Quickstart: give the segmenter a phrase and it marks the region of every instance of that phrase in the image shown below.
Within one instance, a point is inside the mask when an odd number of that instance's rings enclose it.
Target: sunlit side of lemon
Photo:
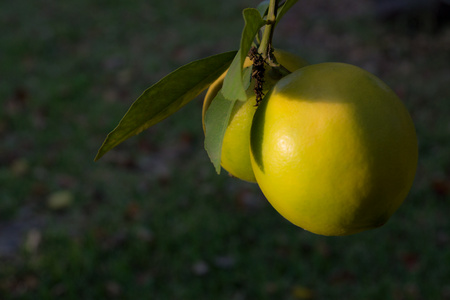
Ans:
[[[247,101],[237,101],[231,113],[231,117],[223,140],[221,159],[221,166],[225,169],[233,176],[249,182],[256,182],[251,165],[249,152],[250,130],[252,121],[256,108],[255,95],[252,84],[247,91]],[[306,61],[299,57],[286,51],[276,49],[274,52],[277,62],[291,72],[307,65]],[[202,119],[204,129],[204,120],[206,112],[211,102],[222,87],[226,72],[225,72],[211,85],[207,92],[203,102]],[[264,94],[276,83],[266,71],[264,90]],[[252,63],[248,57],[244,63],[244,67],[249,67]]]
[[[255,114],[251,131],[251,157],[254,173],[262,192],[277,211],[291,222],[311,232],[323,235],[348,235],[383,225],[402,203],[410,190],[414,179],[418,156],[417,138],[412,120],[404,105],[392,90],[378,78],[363,69],[343,63],[324,63],[304,67],[281,79],[274,87],[271,93],[260,106]]]

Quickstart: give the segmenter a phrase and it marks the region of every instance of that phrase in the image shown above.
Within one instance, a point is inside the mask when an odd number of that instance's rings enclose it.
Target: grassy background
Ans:
[[[144,89],[175,68],[192,60],[237,48],[242,25],[241,10],[246,7],[255,7],[259,1],[180,1],[53,1],[2,1],[0,5],[0,299],[345,299],[450,299],[450,153],[450,84],[450,28],[434,29],[432,19],[423,19],[425,25],[411,28],[404,22],[382,22],[371,17],[371,8],[367,1],[300,1],[285,17],[275,34],[275,45],[298,53],[311,62],[342,61],[359,65],[378,75],[397,91],[409,109],[415,122],[420,144],[420,159],[415,184],[405,203],[387,224],[379,229],[347,237],[333,238],[310,234],[288,223],[271,208],[255,185],[241,182],[224,174],[217,177],[204,150],[201,123],[201,99],[194,101],[175,115],[123,144],[96,163],[92,160],[106,134],[113,129],[129,106]]]

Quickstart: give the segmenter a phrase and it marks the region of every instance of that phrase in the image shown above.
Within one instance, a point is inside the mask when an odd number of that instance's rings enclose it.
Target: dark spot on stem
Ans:
[[[252,47],[249,53],[249,57],[252,61],[253,62],[252,69],[252,77],[255,81],[254,91],[256,96],[256,105],[257,107],[262,100],[264,95],[263,92],[264,76],[265,70],[265,66],[264,68],[265,61],[261,54],[258,51],[256,47]]]

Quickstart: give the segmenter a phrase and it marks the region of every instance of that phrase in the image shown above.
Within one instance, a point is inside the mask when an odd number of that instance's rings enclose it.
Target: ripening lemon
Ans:
[[[251,84],[247,91],[247,101],[237,101],[231,113],[231,117],[223,139],[221,159],[221,166],[233,176],[249,182],[256,182],[251,166],[249,150],[250,138],[250,130],[253,117],[256,110],[256,97]],[[287,69],[288,71],[292,72],[306,65],[306,61],[295,55],[285,51],[276,49],[274,53],[277,62]],[[225,71],[209,88],[203,101],[202,117],[203,127],[204,129],[204,120],[206,112],[211,102],[222,87],[226,73]],[[264,87],[264,94],[275,84],[278,79],[273,79],[269,73],[269,67],[266,67],[266,71]],[[243,66],[248,68],[252,64],[251,60],[247,58]]]
[[[251,131],[251,158],[254,172],[260,188],[273,207],[289,221],[313,233],[330,236],[351,234],[383,225],[399,207],[407,195],[414,179],[418,157],[418,148],[415,130],[411,117],[401,101],[391,89],[377,77],[358,67],[341,63],[323,63],[304,67],[282,78],[260,105],[255,114]]]

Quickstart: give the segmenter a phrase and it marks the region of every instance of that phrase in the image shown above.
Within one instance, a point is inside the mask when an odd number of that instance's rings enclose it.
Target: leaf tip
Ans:
[[[215,170],[218,175],[220,175],[221,169],[220,163],[218,166],[215,166]]]
[[[94,159],[94,162],[97,162],[105,153],[106,152],[102,151],[102,148],[100,148]]]

